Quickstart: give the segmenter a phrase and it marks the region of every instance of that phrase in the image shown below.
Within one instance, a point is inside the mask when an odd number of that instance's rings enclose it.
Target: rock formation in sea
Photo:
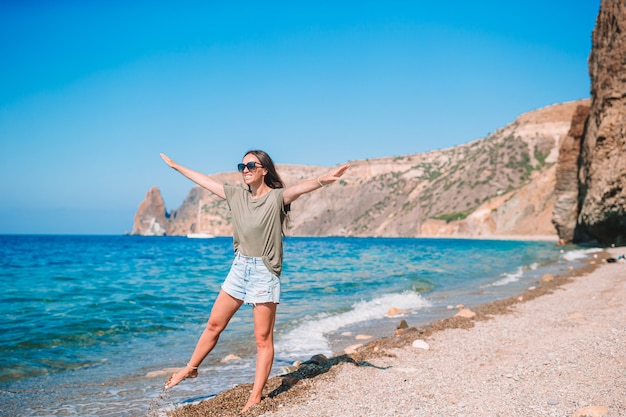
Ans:
[[[146,194],[146,196],[139,206],[134,219],[133,234],[138,234],[152,236],[163,236],[168,234],[169,217],[160,191],[157,187],[152,187]]]
[[[596,241],[602,244],[626,244],[626,3],[622,0],[602,0],[592,37],[592,47],[589,59],[589,71],[591,79],[591,106],[581,147],[579,174],[579,212],[573,241],[582,242]]]

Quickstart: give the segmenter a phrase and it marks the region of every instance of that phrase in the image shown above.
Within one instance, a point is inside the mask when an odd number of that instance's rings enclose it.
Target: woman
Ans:
[[[171,388],[187,378],[196,378],[198,367],[215,346],[221,333],[243,303],[251,304],[253,308],[254,332],[257,348],[256,372],[252,392],[242,412],[261,401],[262,390],[269,376],[274,357],[273,333],[277,306],[280,300],[280,277],[282,266],[282,226],[290,204],[302,195],[337,181],[349,167],[348,163],[318,178],[306,180],[286,188],[276,171],[273,161],[267,153],[259,150],[253,150],[246,153],[238,168],[248,189],[226,185],[209,176],[179,165],[165,155],[160,155],[168,165],[192,181],[228,202],[233,218],[233,231],[235,259],[216,299],[206,326],[187,365],[169,378],[164,387]]]

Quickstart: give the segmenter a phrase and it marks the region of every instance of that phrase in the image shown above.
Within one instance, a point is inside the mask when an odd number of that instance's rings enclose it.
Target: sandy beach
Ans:
[[[473,309],[474,317],[452,317],[419,329],[409,328],[367,344],[352,354],[329,358],[314,358],[288,374],[270,379],[263,402],[245,415],[266,417],[392,416],[626,416],[626,263],[606,262],[626,253],[626,248],[611,248],[600,254],[588,266],[530,288],[522,294]],[[241,385],[210,400],[177,409],[173,416],[238,416],[251,386]]]

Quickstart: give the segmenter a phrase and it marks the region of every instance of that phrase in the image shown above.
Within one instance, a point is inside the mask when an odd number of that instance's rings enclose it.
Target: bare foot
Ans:
[[[260,403],[260,399],[256,400],[250,399],[248,401],[241,411],[242,414],[245,414],[251,407]]]
[[[196,378],[198,375],[198,370],[197,372],[198,367],[194,367],[187,365],[181,369],[170,377],[165,384],[165,389],[169,389],[179,384],[183,380],[189,378]]]

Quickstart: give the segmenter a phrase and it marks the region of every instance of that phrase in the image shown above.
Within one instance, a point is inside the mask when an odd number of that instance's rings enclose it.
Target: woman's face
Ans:
[[[265,175],[267,174],[267,170],[262,166],[258,158],[253,154],[247,154],[243,159],[244,169],[243,167],[242,175],[244,182],[248,185],[260,184],[263,183]],[[254,163],[254,168],[250,169],[250,163]]]

